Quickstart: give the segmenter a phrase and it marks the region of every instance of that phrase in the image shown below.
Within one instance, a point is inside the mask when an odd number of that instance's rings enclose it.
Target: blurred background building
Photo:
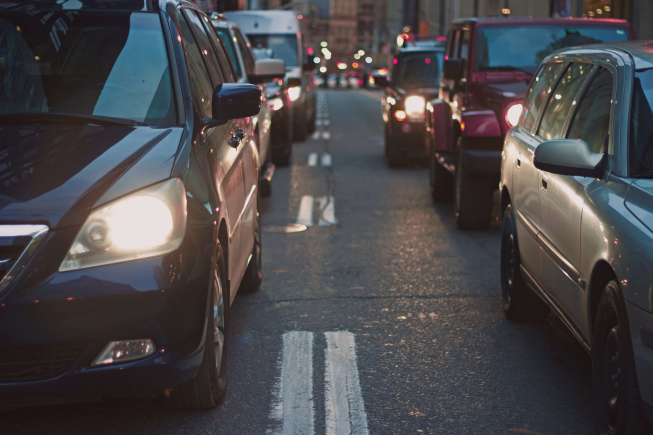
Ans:
[[[450,23],[458,18],[475,17],[531,17],[535,18],[558,17],[615,18],[628,20],[632,25],[637,39],[653,39],[653,0],[293,0],[193,0],[208,12],[216,11],[258,9],[276,9],[280,8],[294,10],[304,22],[308,31],[309,44],[318,52],[325,41],[331,54],[330,60],[322,58],[321,66],[328,66],[329,73],[337,69],[338,61],[349,65],[356,61],[361,67],[387,66],[396,45],[397,36],[404,33],[426,36],[445,35]],[[364,62],[370,56],[371,62]]]

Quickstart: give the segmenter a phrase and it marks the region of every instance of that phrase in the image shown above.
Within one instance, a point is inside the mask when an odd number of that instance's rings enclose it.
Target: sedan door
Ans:
[[[588,194],[604,185],[603,180],[587,177],[558,175],[541,172],[540,200],[542,216],[542,229],[540,237],[540,245],[543,252],[540,256],[541,273],[547,290],[579,330],[588,335],[585,315],[587,298],[584,278],[580,273],[581,255],[580,244],[582,215]],[[613,87],[613,74],[606,68],[573,62],[565,73],[565,83],[561,80],[560,85],[555,91],[546,110],[538,133],[546,139],[556,139],[561,137],[557,132],[560,121],[556,111],[566,118],[571,108],[567,138],[584,140],[596,152],[602,153],[609,137]],[[582,97],[579,104],[577,98],[567,98],[568,93],[576,95],[582,86]],[[592,80],[586,80],[589,75]]]

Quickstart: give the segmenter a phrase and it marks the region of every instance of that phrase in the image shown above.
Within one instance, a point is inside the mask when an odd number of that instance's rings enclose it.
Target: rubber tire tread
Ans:
[[[429,165],[429,178],[431,197],[434,203],[450,203],[453,199],[453,184],[454,180],[452,174],[436,160],[434,153],[430,152]]]
[[[251,294],[259,291],[262,283],[262,272],[258,266],[258,262],[254,260],[253,256],[252,259],[247,267],[240,286],[239,291],[242,294]],[[260,201],[257,201],[257,210],[259,222],[258,223],[258,231],[261,231],[260,222]],[[255,253],[256,245],[254,245],[252,254],[254,257]],[[261,241],[261,256],[262,254],[262,239]]]
[[[641,399],[637,377],[633,348],[625,304],[619,284],[616,280],[611,280],[604,288],[597,310],[593,341],[592,358],[593,384],[595,403],[595,413],[597,417],[597,432],[601,435],[653,435],[653,426],[645,416],[641,406]],[[604,383],[601,375],[603,358],[602,345],[605,338],[601,336],[603,318],[600,317],[605,304],[613,305],[617,311],[617,316],[620,326],[624,326],[625,350],[626,364],[628,368],[628,406],[625,416],[618,417],[617,426],[615,431],[610,430],[604,419],[604,412],[600,395],[602,391],[597,383]]]

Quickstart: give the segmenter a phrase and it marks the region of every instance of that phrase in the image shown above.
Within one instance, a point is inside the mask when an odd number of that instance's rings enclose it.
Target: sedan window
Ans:
[[[209,36],[206,31],[197,12],[186,8],[187,16],[194,31],[210,74],[213,83],[213,87],[225,82],[225,79],[212,46]]]
[[[189,24],[182,14],[178,13],[178,21],[181,33],[183,46],[186,53],[189,69],[190,82],[193,93],[199,99],[205,116],[212,116],[212,99],[213,89],[201,51],[194,38]]]
[[[538,116],[541,111],[544,104],[547,100],[547,97],[551,91],[551,88],[556,78],[563,67],[563,63],[550,63],[543,66],[533,80],[524,100],[524,105],[522,115],[521,124],[529,130],[533,128]]]
[[[232,62],[234,68],[238,77],[245,77],[242,73],[240,63],[237,56],[234,43],[235,38],[230,35],[229,29],[225,28],[216,28],[218,34],[227,50],[229,56]]]
[[[631,119],[630,145],[629,156],[632,170],[634,177],[641,173],[653,171],[653,69],[649,69],[644,71],[639,71],[635,73]]]
[[[588,77],[593,65],[582,63],[572,63],[567,69],[560,79],[555,89],[550,95],[549,102],[545,109],[540,126],[538,130],[538,135],[546,140],[560,139],[562,136],[562,130],[570,110],[576,103],[575,99],[582,85]]]
[[[599,72],[592,81],[589,87],[583,96],[577,111],[572,120],[567,137],[573,139],[580,139],[586,142],[595,153],[601,153],[605,151],[610,131],[610,118],[612,105],[613,83],[612,73],[607,68],[601,67]]]

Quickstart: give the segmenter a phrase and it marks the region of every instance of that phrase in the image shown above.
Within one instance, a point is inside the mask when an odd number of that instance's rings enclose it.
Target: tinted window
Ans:
[[[242,55],[245,67],[248,73],[254,73],[254,60],[250,50],[250,46],[249,42],[245,39],[238,29],[234,29],[235,36]]]
[[[443,56],[442,52],[422,52],[420,53],[404,54],[396,68],[395,76],[393,78],[393,83],[400,87],[435,87],[439,86],[440,73],[443,60]]]
[[[635,73],[631,119],[630,157],[631,167],[634,175],[644,172],[653,170],[653,68]]]
[[[516,25],[479,27],[476,33],[475,71],[509,71],[515,69],[523,69],[529,71],[535,71],[542,60],[553,51],[565,47],[604,42],[622,41],[630,39],[630,34],[626,29],[612,26],[577,26],[555,25]]]
[[[298,39],[296,34],[280,34],[276,35],[247,35],[249,40],[254,48],[270,48],[276,53],[278,58],[284,60],[287,67],[294,67],[299,66],[298,51]]]
[[[200,14],[200,17],[207,33],[211,39],[212,45],[215,50],[215,54],[217,55],[218,61],[221,66],[226,82],[233,83],[237,81],[237,78],[231,61],[227,55],[223,44],[221,40],[218,36],[214,28],[206,15]]]
[[[575,99],[582,85],[594,65],[581,63],[572,63],[563,74],[549,98],[549,102],[545,108],[538,132],[538,135],[547,140],[560,139],[562,136],[562,129],[570,110],[575,103]]]
[[[583,96],[581,101],[571,123],[569,132],[567,138],[580,139],[586,142],[594,152],[599,153],[604,152],[607,144],[610,130],[610,118],[612,103],[613,80],[611,72],[607,69],[602,67],[591,83],[587,90]]]
[[[0,114],[11,114],[56,112],[75,115],[92,115],[127,119],[146,123],[150,125],[164,126],[176,124],[176,115],[165,43],[158,14],[106,12],[101,15],[79,11],[49,11],[47,23],[42,14],[30,14],[26,12],[3,12],[0,25]]]
[[[459,57],[463,61],[462,64],[463,68],[462,72],[462,76],[464,79],[467,75],[467,69],[469,54],[470,30],[464,30],[462,34],[462,38]]]
[[[213,88],[205,65],[201,51],[194,38],[188,23],[182,14],[178,14],[178,20],[182,37],[182,44],[184,48],[189,66],[189,72],[191,88],[202,106],[203,114],[207,116],[212,116],[212,108],[211,104]]]
[[[228,29],[224,28],[216,28],[218,34],[225,46],[230,59],[231,59],[234,68],[238,77],[243,77],[241,67],[237,56],[235,47],[233,39],[235,39],[235,37],[232,38]]]
[[[212,45],[206,30],[202,24],[200,17],[196,11],[186,9],[187,16],[194,31],[207,67],[214,87],[225,82],[225,79],[223,73],[219,64]]]
[[[562,68],[563,63],[552,63],[543,65],[539,72],[533,80],[524,100],[521,124],[528,129],[532,129],[543,106],[546,101],[548,96],[551,91],[551,87]]]

